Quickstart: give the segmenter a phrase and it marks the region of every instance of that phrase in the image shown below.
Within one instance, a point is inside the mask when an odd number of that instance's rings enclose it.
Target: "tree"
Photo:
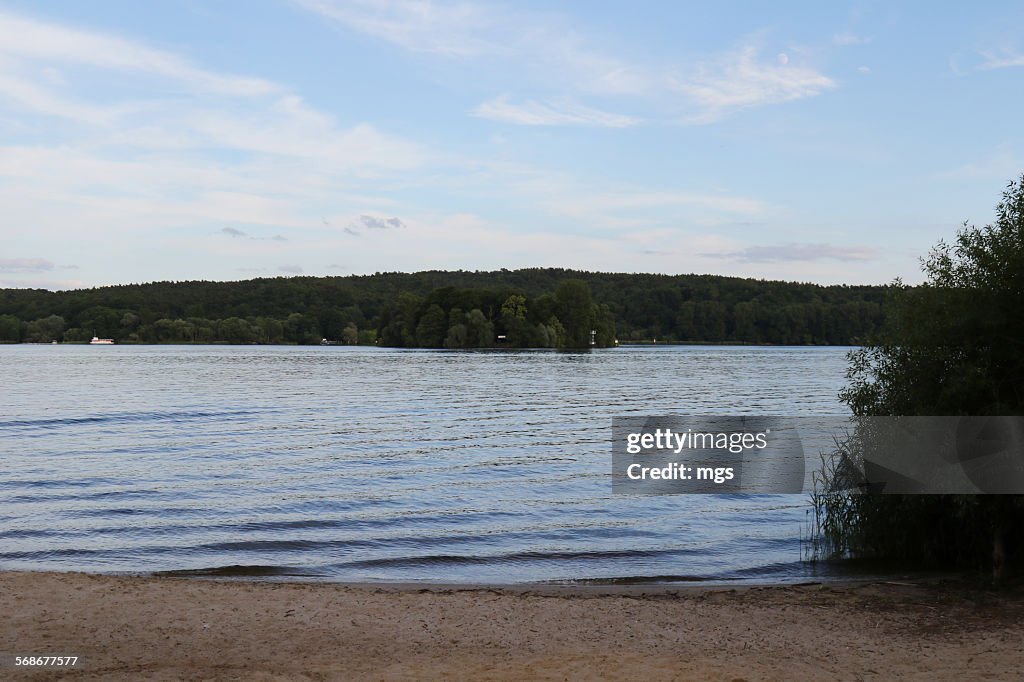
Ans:
[[[494,330],[493,326],[480,309],[473,309],[466,316],[467,339],[466,344],[471,347],[488,347],[493,345],[494,341]]]
[[[443,309],[437,304],[431,304],[420,318],[419,323],[416,328],[416,339],[418,347],[435,348],[441,348],[444,344],[446,333],[446,315]]]
[[[355,345],[359,343],[359,330],[354,322],[349,322],[342,331],[341,339],[344,344],[349,345]]]
[[[230,344],[245,344],[252,343],[258,336],[258,332],[244,319],[235,317],[219,321],[218,332],[221,340]]]
[[[315,344],[319,343],[321,339],[318,321],[312,316],[299,313],[291,313],[283,323],[285,340],[300,344]]]
[[[448,331],[444,344],[445,348],[454,349],[459,349],[467,347],[468,335],[467,325],[459,323],[451,326]]]
[[[527,300],[525,296],[517,294],[513,294],[506,299],[501,308],[501,323],[509,344],[521,348],[540,345],[540,340],[538,336],[536,326],[529,323],[527,319]]]
[[[0,342],[9,343],[9,342],[18,343],[22,340],[22,323],[20,319],[12,315],[0,315]]]
[[[591,334],[595,322],[591,292],[589,286],[585,281],[577,279],[570,279],[560,282],[555,291],[555,297],[558,309],[557,316],[565,331],[562,346],[568,348],[584,348],[590,346]]]
[[[453,349],[465,348],[467,344],[468,330],[465,323],[466,317],[462,310],[456,307],[451,309],[449,315],[449,326],[444,345],[446,348]]]
[[[192,321],[196,330],[191,342],[208,343],[218,341],[217,324],[235,316],[258,328],[259,343],[319,343],[322,338],[339,339],[350,322],[361,332],[375,332],[383,345],[417,345],[416,332],[421,317],[433,303],[445,311],[478,309],[514,347],[543,344],[538,326],[565,315],[553,292],[567,278],[584,282],[592,295],[592,303],[607,305],[621,339],[697,342],[708,341],[851,344],[878,331],[886,287],[821,286],[805,283],[760,281],[702,275],[669,275],[606,273],[534,268],[514,271],[389,273],[345,277],[264,278],[238,282],[163,282],[55,292],[26,289],[0,289],[0,314],[22,320],[20,333],[5,332],[5,338],[23,339],[26,322],[59,314],[71,328],[82,331],[127,342],[154,342],[153,324],[159,319]],[[596,318],[597,341],[615,336],[602,326],[600,310],[591,309]],[[739,303],[753,305],[754,325],[750,325],[750,310]],[[523,306],[528,327],[520,327]],[[585,341],[589,329],[581,324]],[[465,322],[449,320],[448,327]]]
[[[282,343],[284,336],[284,324],[280,321],[272,318],[264,317],[259,317],[254,320],[254,325],[259,331],[259,339],[261,343],[272,344]]]
[[[594,322],[596,334],[595,343],[598,347],[610,347],[615,345],[616,341],[616,332],[614,316],[609,308],[606,304],[594,305]]]
[[[1024,407],[1024,176],[1009,184],[996,210],[996,221],[980,229],[965,224],[952,246],[941,241],[923,262],[928,281],[915,289],[898,284],[894,290],[888,327],[874,343],[850,354],[849,385],[840,395],[856,415],[1021,415]],[[951,563],[989,562],[998,575],[1004,558],[1024,559],[1024,496],[1004,495],[979,496],[957,495],[852,495],[835,499],[822,511],[834,531],[833,543],[860,554]]]
[[[521,320],[525,320],[527,311],[526,301],[526,297],[518,294],[515,294],[508,297],[502,305],[501,310],[502,321]]]
[[[79,315],[80,322],[79,327],[91,331],[95,336],[120,338],[122,314],[117,311],[106,306],[98,305],[89,308]]]
[[[28,324],[26,330],[26,340],[33,342],[41,342],[45,343],[57,340],[61,340],[65,327],[65,321],[63,317],[56,315],[50,315],[50,316],[33,321]]]
[[[122,336],[127,338],[136,333],[141,323],[141,318],[137,315],[129,311],[122,316],[120,323],[120,331]]]

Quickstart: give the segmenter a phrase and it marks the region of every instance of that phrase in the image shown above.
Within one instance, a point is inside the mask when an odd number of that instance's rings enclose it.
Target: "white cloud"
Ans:
[[[513,104],[505,94],[478,105],[472,112],[476,116],[504,123],[537,126],[580,125],[586,126],[620,128],[637,124],[637,119],[628,116],[601,111],[565,100],[550,102],[527,101],[520,104]]]
[[[0,146],[0,201],[4,207],[5,235],[27,246],[18,253],[45,253],[59,263],[69,259],[83,264],[82,278],[91,284],[119,281],[201,277],[257,265],[263,273],[315,271],[309,254],[375,268],[562,266],[615,269],[651,262],[656,269],[700,268],[699,253],[657,261],[656,251],[686,254],[696,244],[719,244],[713,236],[696,237],[687,230],[773,211],[760,200],[719,192],[636,186],[574,177],[570,172],[533,168],[494,158],[439,157],[430,149],[365,123],[343,123],[279,83],[209,70],[185,58],[132,41],[0,14],[0,29],[25,30],[39,43],[19,39],[0,45],[0,114],[32,131],[19,145]],[[372,29],[409,49],[459,59],[487,53],[503,66],[540,43],[531,74],[550,70],[569,94],[552,98],[514,93],[489,99],[475,109],[476,115],[516,124],[621,127],[640,123],[640,119],[589,107],[587,94],[602,93],[602,103],[626,96],[652,102],[673,99],[667,108],[695,111],[709,121],[737,108],[811,96],[833,85],[790,50],[787,60],[741,51],[692,71],[676,68],[673,82],[693,85],[696,91],[664,91],[670,72],[661,65],[628,64],[590,49],[581,35],[544,26],[531,33],[530,16],[504,28],[473,6],[414,2],[351,3],[372,15],[376,6],[386,13]],[[526,233],[473,214],[434,209],[430,193],[451,194],[444,201],[489,202],[491,198],[536,210],[537,223]],[[401,23],[405,19],[448,34],[443,41]],[[399,221],[408,230],[367,229],[372,221]],[[83,74],[103,79],[103,94],[92,92]],[[132,263],[117,262],[125,252],[155,254]],[[622,260],[625,247],[652,260]],[[10,270],[12,279],[30,277],[39,270]],[[524,33],[505,45],[491,37]],[[62,244],[63,253],[39,245]],[[118,256],[109,244],[124,245]],[[485,27],[474,44],[472,32]]]
[[[418,145],[379,131],[371,125],[362,123],[345,130],[338,130],[328,118],[306,107],[297,97],[289,96],[273,103],[258,113],[226,113],[214,110],[199,110],[187,114],[183,122],[192,133],[202,138],[204,145],[320,162],[335,171],[375,173],[384,170],[409,170],[424,162],[424,152]]]
[[[262,96],[280,91],[279,86],[263,79],[211,72],[194,65],[188,60],[168,52],[153,49],[125,39],[39,21],[0,11],[0,34],[5,38],[0,43],[0,54],[24,59],[68,62],[126,71],[132,71],[163,76],[198,89],[229,96]]]
[[[501,44],[487,39],[484,34],[500,27],[499,18],[492,13],[470,3],[438,3],[427,0],[356,0],[349,2],[336,2],[329,0],[295,0],[298,5],[361,32],[392,43],[414,52],[424,52],[455,56],[471,56],[502,51]]]
[[[1017,67],[1024,66],[1024,55],[1019,54],[1008,50],[1004,50],[997,53],[989,51],[979,53],[985,60],[978,68],[983,70],[987,70]]]
[[[87,126],[77,133],[99,135],[88,142],[94,147],[129,146],[139,151],[172,151],[225,149],[319,161],[332,172],[370,173],[415,167],[423,161],[423,151],[415,144],[380,131],[365,122],[342,129],[330,115],[317,110],[283,86],[263,79],[206,70],[179,56],[124,39],[0,13],[0,107],[6,102],[21,110],[64,119]],[[64,78],[39,77],[56,65],[96,67],[110,71],[145,74],[146,80],[132,84],[128,95],[120,95],[114,87],[97,99],[86,87],[70,87]],[[174,83],[173,98],[161,86],[161,78]]]
[[[791,101],[815,96],[826,90],[836,87],[836,83],[830,78],[809,67],[789,64],[775,64],[759,59],[757,46],[747,46],[731,54],[700,66],[692,76],[676,81],[676,87],[693,98],[702,111],[694,118],[694,122],[708,122],[716,120],[730,112],[742,108]]]
[[[793,64],[793,55],[779,52],[775,63],[760,60],[753,45],[690,67],[623,59],[595,46],[599,41],[587,37],[578,26],[553,13],[510,12],[499,6],[463,1],[425,0],[292,0],[297,4],[348,30],[360,32],[410,51],[459,62],[472,62],[475,68],[491,68],[500,82],[515,81],[516,87],[501,86],[507,93],[493,97],[472,110],[473,115],[515,125],[565,125],[624,127],[637,123],[638,119],[593,108],[583,101],[589,96],[629,98],[655,108],[666,105],[669,110],[692,112],[684,117],[691,123],[709,123],[738,108],[766,105],[812,97],[836,86],[835,82],[810,66]],[[563,93],[561,97],[540,99],[523,97],[520,104],[512,101],[517,89]],[[862,40],[853,36],[841,33],[840,40]]]
[[[84,124],[106,126],[112,125],[122,115],[133,109],[126,107],[97,106],[67,98],[52,90],[41,86],[32,80],[9,71],[0,73],[0,96],[5,96],[25,109],[35,113],[67,119]]]
[[[345,127],[283,86],[260,78],[214,72],[182,57],[129,40],[0,12],[0,118],[19,125],[26,139],[48,141],[0,145],[0,200],[5,208],[5,235],[32,244],[44,240],[71,244],[90,234],[82,249],[94,249],[111,239],[144,239],[143,235],[193,230],[208,234],[227,224],[244,233],[269,235],[236,242],[236,249],[259,249],[287,239],[278,232],[304,227],[316,215],[351,201],[385,205],[387,200],[374,198],[370,180],[398,176],[427,162],[427,153],[421,146],[362,122]],[[104,84],[100,93],[90,86],[98,79]],[[90,265],[102,258],[93,253]]]
[[[555,13],[530,13],[521,8],[509,11],[500,6],[456,0],[292,0],[299,6],[326,18],[338,25],[390,43],[410,52],[432,54],[440,57],[459,60],[493,58],[534,72],[535,76],[556,80],[585,92],[612,93],[633,93],[648,89],[652,84],[642,72],[621,60],[587,46],[575,26]]]

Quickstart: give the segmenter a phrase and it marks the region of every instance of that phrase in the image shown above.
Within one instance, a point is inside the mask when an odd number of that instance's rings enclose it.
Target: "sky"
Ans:
[[[382,271],[555,267],[618,272],[694,273],[846,284],[921,282],[920,260],[940,238],[950,242],[964,223],[987,225],[1006,184],[1024,171],[1024,5],[1020,3],[841,2],[496,2],[425,0],[95,0],[0,0],[0,287],[76,288],[138,282],[364,274]]]

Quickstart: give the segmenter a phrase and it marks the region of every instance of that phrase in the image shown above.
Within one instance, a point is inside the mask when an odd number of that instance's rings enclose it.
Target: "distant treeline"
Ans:
[[[163,282],[56,292],[21,289],[0,289],[0,342],[86,342],[94,335],[127,343],[277,343],[316,344],[324,340],[348,344],[376,344],[400,347],[574,347],[634,342],[651,342],[850,345],[862,342],[881,328],[886,286],[832,286],[699,275],[666,275],[580,272],[561,269],[526,269],[517,271],[386,273],[365,276],[272,278],[235,282]]]

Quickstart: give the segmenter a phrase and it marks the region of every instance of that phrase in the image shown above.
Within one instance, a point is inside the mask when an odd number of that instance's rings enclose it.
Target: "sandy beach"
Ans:
[[[535,679],[748,680],[773,679],[1012,679],[1024,674],[1024,589],[994,591],[964,583],[889,583],[748,587],[625,586],[468,588],[285,583],[13,572],[0,574],[0,637],[5,679],[302,680]],[[13,656],[80,656],[74,669],[14,668]]]

